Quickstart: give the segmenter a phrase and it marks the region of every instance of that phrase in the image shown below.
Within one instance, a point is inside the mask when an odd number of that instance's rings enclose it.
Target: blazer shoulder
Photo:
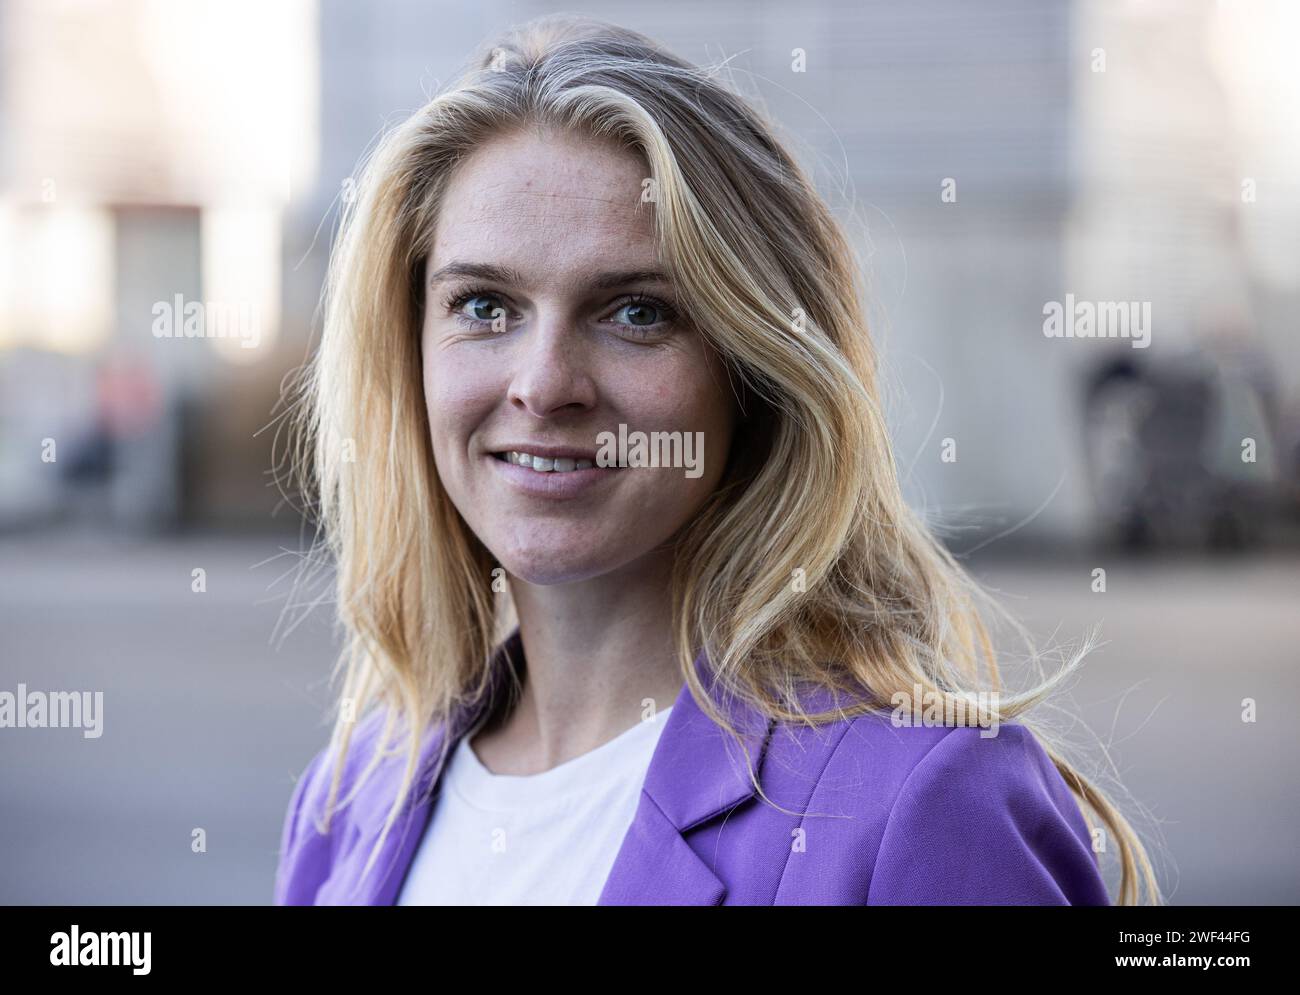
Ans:
[[[974,727],[929,727],[928,735],[899,737],[914,743],[897,753],[906,771],[888,815],[870,883],[869,904],[1110,904],[1092,847],[1090,834],[1077,801],[1031,729],[1019,723],[1002,723],[992,731]],[[892,730],[901,733],[921,732],[921,727]]]

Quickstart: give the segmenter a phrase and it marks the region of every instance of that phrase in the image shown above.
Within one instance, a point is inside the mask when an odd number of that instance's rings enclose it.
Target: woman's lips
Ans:
[[[607,484],[611,478],[622,472],[620,468],[592,466],[588,468],[557,471],[553,470],[539,470],[507,461],[504,455],[489,454],[483,457],[491,463],[491,470],[500,475],[504,482],[513,489],[529,496],[553,499],[569,499],[586,495]]]

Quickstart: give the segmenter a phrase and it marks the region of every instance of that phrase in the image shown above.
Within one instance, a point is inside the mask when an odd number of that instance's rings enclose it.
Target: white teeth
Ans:
[[[556,458],[546,458],[516,451],[509,451],[506,455],[507,462],[530,468],[537,472],[567,472],[577,469],[585,469],[594,467],[594,461],[586,459],[577,459],[564,457]]]

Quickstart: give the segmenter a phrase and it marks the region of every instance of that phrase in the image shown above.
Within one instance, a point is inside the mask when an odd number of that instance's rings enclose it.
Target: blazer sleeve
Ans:
[[[977,727],[955,727],[920,760],[904,782],[887,820],[869,887],[868,905],[1110,905],[1109,896],[1092,850],[1090,834],[1074,796],[1033,734],[1024,725],[1002,724],[994,737],[982,738]]]

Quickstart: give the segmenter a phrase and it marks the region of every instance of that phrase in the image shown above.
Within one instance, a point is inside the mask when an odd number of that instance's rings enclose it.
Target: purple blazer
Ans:
[[[896,727],[887,713],[807,728],[767,720],[736,705],[725,712],[740,724],[766,794],[789,813],[766,804],[752,788],[733,740],[705,715],[684,685],[653,753],[635,814],[597,903],[601,905],[848,905],[947,904],[1110,905],[1080,810],[1061,776],[1031,733],[1018,723],[1002,723],[993,738],[982,738],[977,727]],[[372,772],[354,802],[335,813],[329,835],[320,835],[314,823],[328,793],[333,761],[328,746],[311,759],[292,794],[283,829],[273,901],[279,905],[394,905],[434,807],[429,796],[441,773],[437,749],[450,726],[453,746],[503,686],[504,666],[516,666],[523,651],[517,628],[495,653],[489,695],[424,734],[417,782],[366,879],[360,874],[387,817],[405,762],[401,755],[387,759]],[[355,730],[338,797],[345,797],[368,759],[383,722],[375,710]],[[703,652],[694,661],[705,687],[711,686]]]

